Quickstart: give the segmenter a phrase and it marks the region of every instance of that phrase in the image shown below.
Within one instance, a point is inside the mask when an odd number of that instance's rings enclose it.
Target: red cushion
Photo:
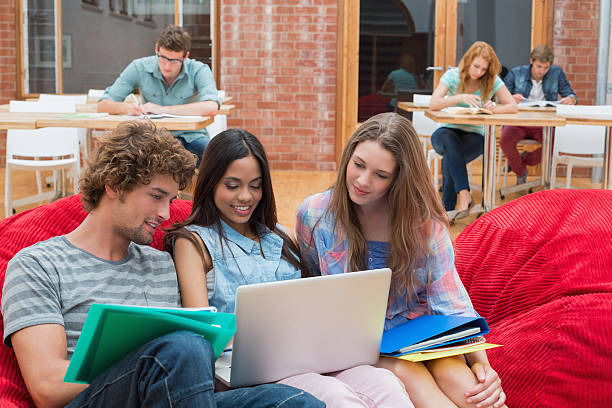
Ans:
[[[83,220],[87,214],[81,207],[79,195],[74,195],[18,214],[0,221],[0,287],[3,287],[7,263],[20,249],[51,237],[68,233],[75,229]],[[2,344],[0,348],[0,407],[27,407],[34,405],[28,393],[19,370],[13,350]],[[162,224],[163,227],[185,219],[191,212],[191,202],[183,200],[176,200],[171,204],[170,213],[170,219]],[[157,230],[154,236],[152,246],[161,250],[163,235],[163,231]],[[0,325],[4,324],[0,315]]]
[[[612,376],[612,254],[612,190],[551,190],[528,195],[491,211],[467,227],[456,240],[456,266],[476,309],[489,323],[491,330],[488,341],[504,345],[488,352],[492,366],[499,372],[510,406],[531,407],[612,406],[610,383]]]

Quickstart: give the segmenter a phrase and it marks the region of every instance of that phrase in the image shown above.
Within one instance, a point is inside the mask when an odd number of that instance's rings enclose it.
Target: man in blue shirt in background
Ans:
[[[563,71],[559,66],[553,65],[554,55],[552,49],[545,45],[541,45],[534,48],[530,55],[530,64],[514,67],[504,78],[505,84],[517,103],[528,101],[551,101],[562,104],[577,104],[577,98]],[[525,184],[528,174],[526,165],[534,166],[541,162],[541,148],[529,153],[518,154],[516,146],[521,139],[532,139],[542,142],[542,128],[530,126],[505,126],[502,131],[500,142],[501,149],[507,158],[510,166],[517,176],[517,184]]]
[[[154,114],[164,114],[215,116],[221,104],[212,72],[207,64],[188,58],[191,45],[191,36],[181,27],[170,25],[162,31],[155,46],[155,55],[134,60],[124,70],[113,84],[106,89],[105,93],[98,103],[98,112],[129,115]],[[186,149],[198,156],[198,164],[209,141],[209,137],[206,129],[195,131],[173,131],[173,135],[178,138]],[[143,105],[139,104],[136,98],[125,100],[136,88],[140,91]]]

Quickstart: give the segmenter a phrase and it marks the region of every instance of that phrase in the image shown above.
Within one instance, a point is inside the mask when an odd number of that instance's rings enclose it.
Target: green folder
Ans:
[[[157,308],[150,307],[100,304],[95,303],[91,305],[64,379],[65,382],[88,384],[102,372],[142,345],[160,336],[179,330],[189,330],[201,335],[211,343],[216,358],[218,358],[232,338],[236,330],[235,314],[217,313],[208,309]]]

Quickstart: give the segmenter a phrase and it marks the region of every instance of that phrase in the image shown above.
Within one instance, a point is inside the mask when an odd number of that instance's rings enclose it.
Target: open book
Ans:
[[[493,112],[488,109],[482,108],[483,107],[478,108],[474,107],[460,107],[454,106],[452,107],[448,107],[441,110],[445,112],[453,114],[493,114]]]
[[[552,107],[556,106],[560,104],[558,101],[536,100],[525,99],[518,103],[519,108],[522,107]]]
[[[235,314],[217,313],[215,308],[186,309],[182,308],[161,308],[137,306],[100,304],[93,303],[88,313],[64,379],[65,382],[88,384],[102,372],[142,345],[163,335],[179,330],[189,330],[201,335],[211,343],[216,359],[220,355],[232,338],[236,330]]]
[[[140,117],[152,119],[171,118],[192,119],[202,119],[205,117],[198,115],[179,115],[166,113],[158,114],[154,114],[150,113],[152,114],[144,114],[140,115]]]

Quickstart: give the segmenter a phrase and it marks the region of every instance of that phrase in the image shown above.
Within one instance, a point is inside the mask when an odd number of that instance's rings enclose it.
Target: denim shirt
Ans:
[[[301,278],[301,272],[281,257],[283,242],[282,238],[261,224],[257,227],[261,245],[257,242],[240,234],[226,223],[221,221],[223,232],[225,239],[220,239],[216,226],[203,227],[198,225],[187,225],[186,229],[196,232],[205,244],[211,257],[213,267],[207,274],[207,283],[209,304],[216,307],[219,312],[234,313],[236,291],[239,286],[258,283]]]
[[[111,86],[107,88],[100,100],[108,99],[121,102],[138,87],[143,104],[149,102],[163,106],[172,106],[204,101],[214,101],[220,106],[221,104],[211,70],[206,64],[187,58],[183,63],[182,69],[172,85],[168,87],[160,72],[156,55],[133,60],[124,70]],[[206,129],[195,131],[172,131],[174,136],[183,138],[189,143],[207,134]]]
[[[547,73],[542,80],[542,87],[546,100],[550,101],[554,101],[558,100],[558,94],[562,97],[570,96],[578,100],[572,88],[563,71],[559,66],[552,65]],[[523,97],[528,98],[532,87],[531,72],[531,65],[518,66],[509,71],[504,80],[507,87],[511,94],[521,94]]]

